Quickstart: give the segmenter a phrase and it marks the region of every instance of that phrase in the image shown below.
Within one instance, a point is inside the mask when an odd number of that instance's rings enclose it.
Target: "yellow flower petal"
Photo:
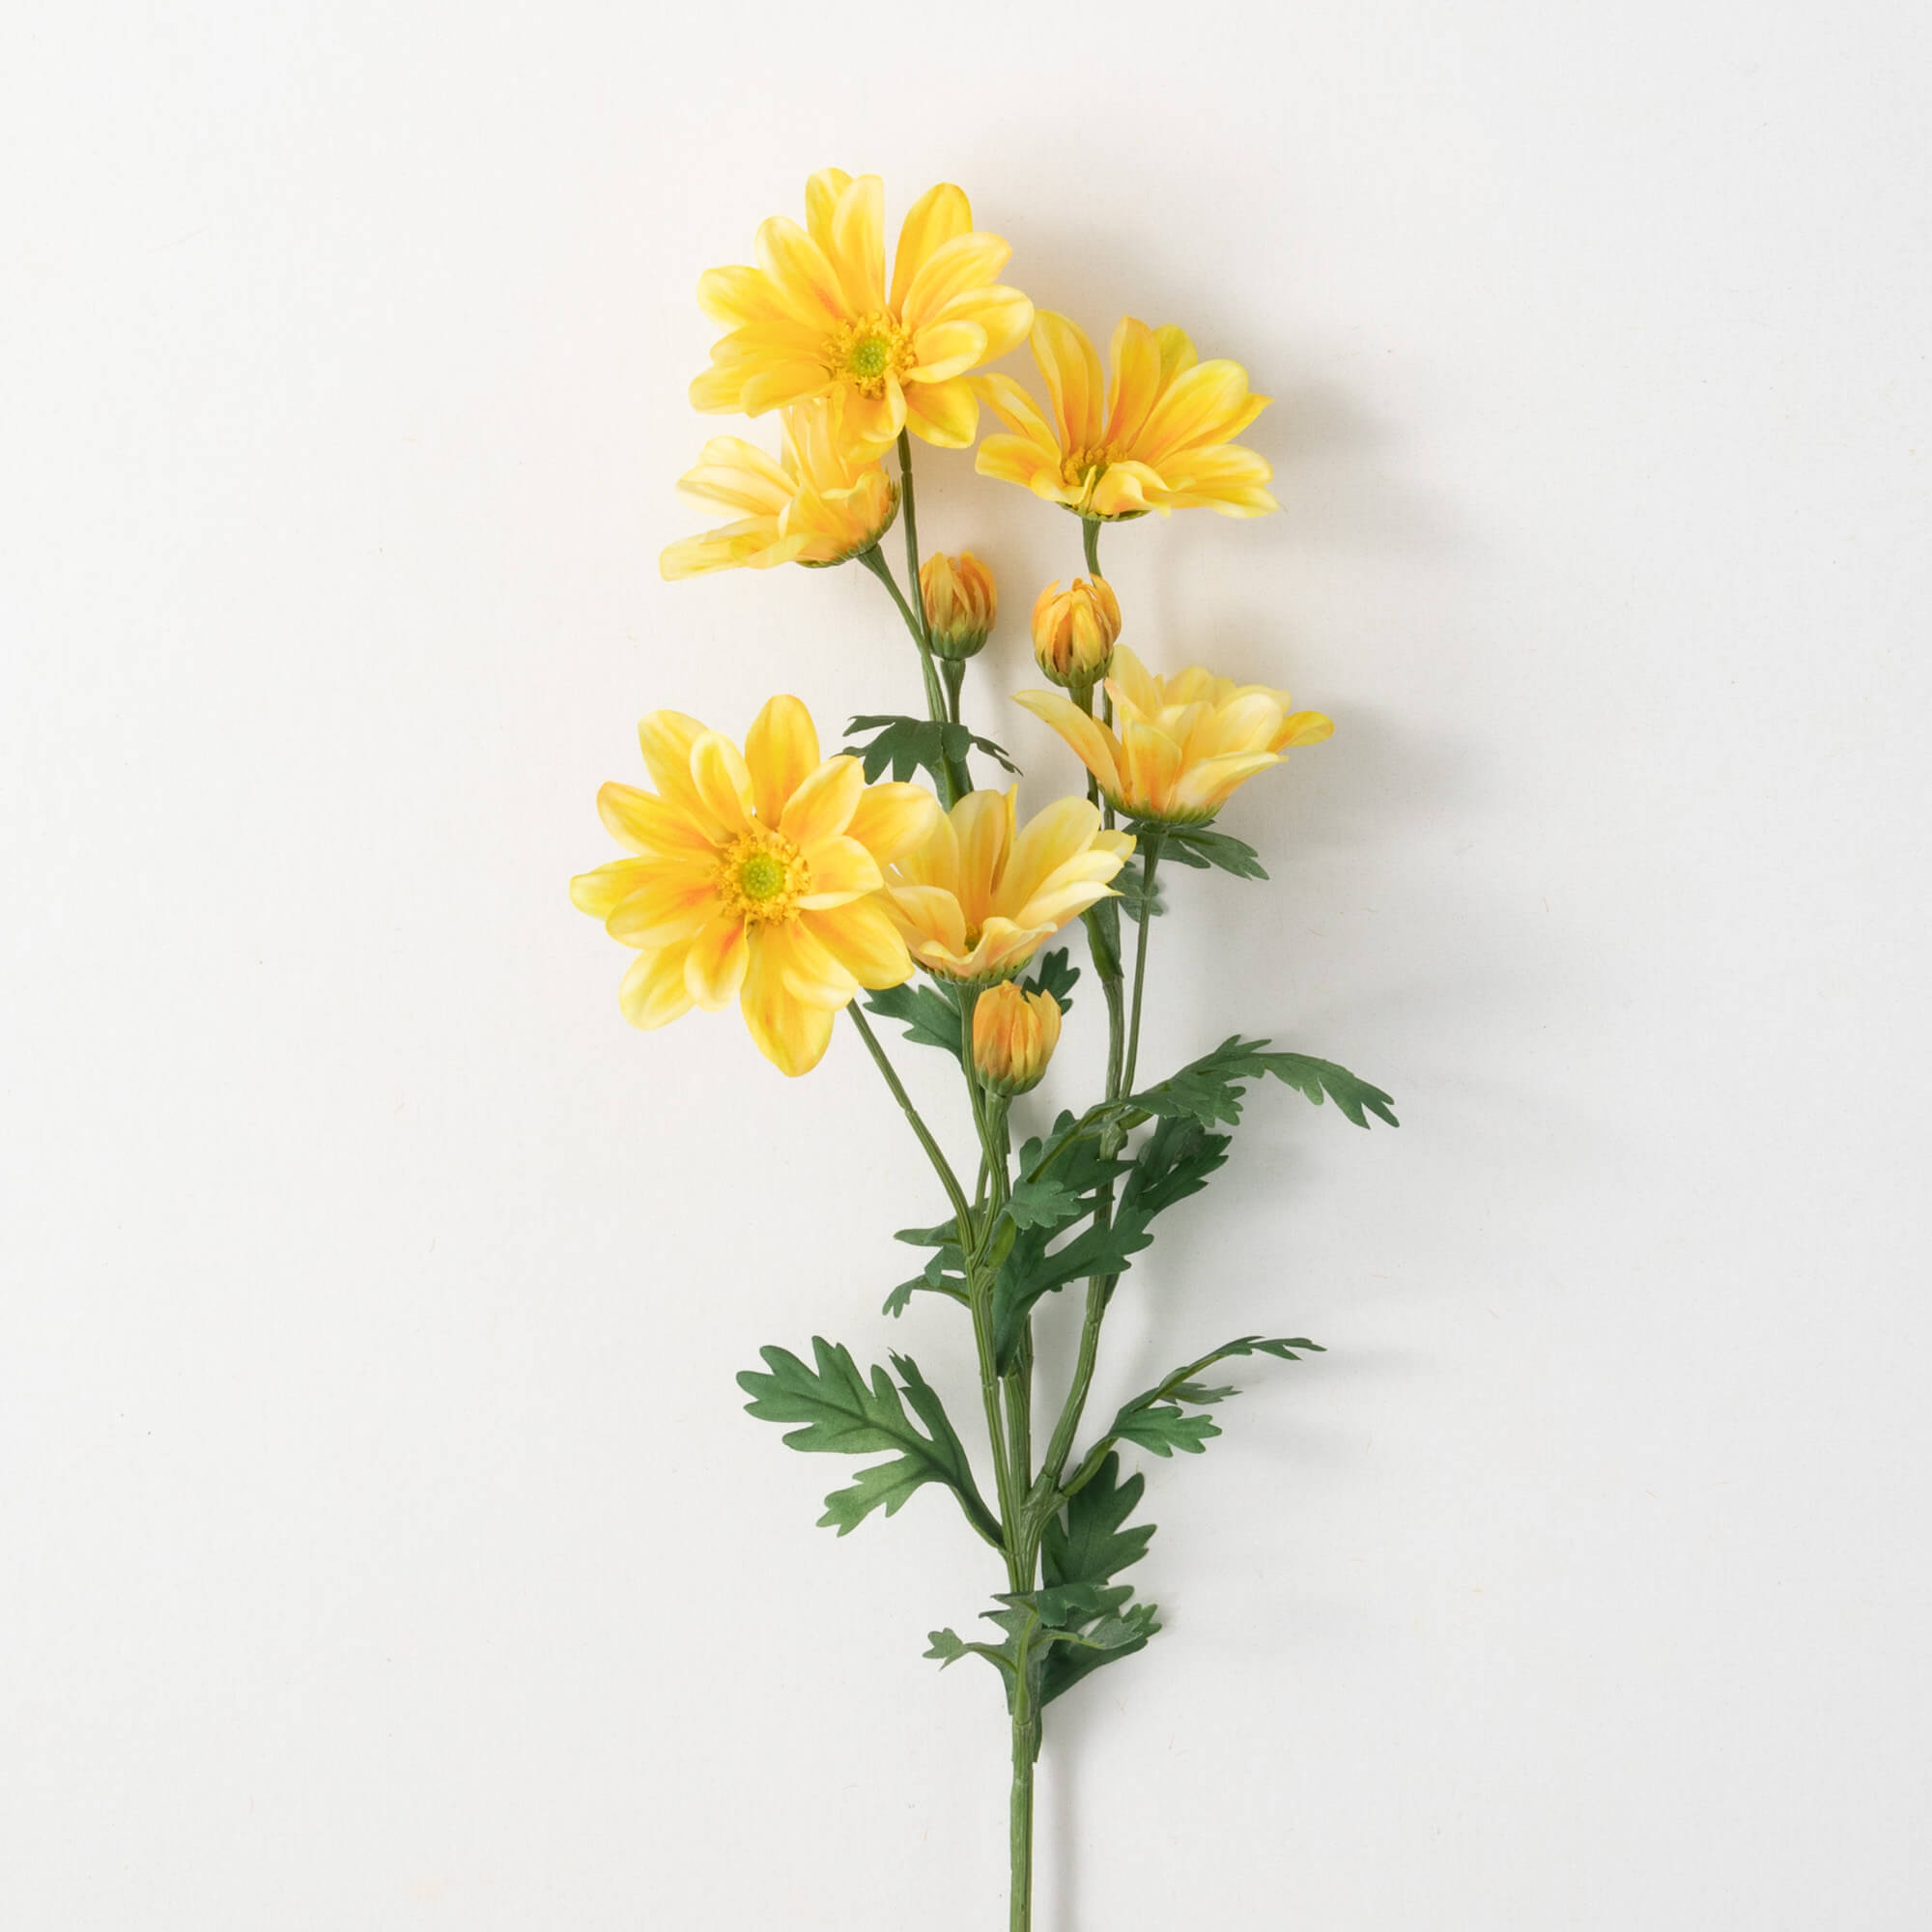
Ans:
[[[753,945],[752,956],[740,996],[741,1010],[753,1040],[765,1057],[790,1077],[804,1074],[817,1065],[830,1041],[835,1016],[831,1010],[806,1005],[787,990],[783,982],[786,950],[771,943],[777,928],[766,928]]]
[[[1071,795],[1056,801],[1035,815],[1018,835],[1006,868],[1006,891],[1012,902],[1023,905],[1033,897],[1048,875],[1074,854],[1090,846],[1100,829],[1101,812],[1085,797]],[[1107,874],[1118,868],[1118,860]]]
[[[1053,427],[1027,391],[1009,377],[999,373],[974,379],[973,385],[979,396],[1019,437],[1033,443],[1057,464],[1058,455]]]
[[[653,711],[639,723],[639,739],[644,762],[662,800],[672,810],[703,826],[707,817],[690,775],[690,755],[693,745],[708,730],[698,720],[673,710]]]
[[[780,816],[778,829],[796,845],[805,848],[846,833],[864,789],[864,776],[859,760],[845,754],[825,760],[799,783]]]
[[[644,884],[650,873],[650,861],[632,858],[612,861],[573,878],[570,883],[571,900],[579,909],[600,920],[606,919],[615,906]]]
[[[965,374],[982,358],[986,345],[985,331],[975,322],[947,322],[931,325],[919,330],[912,340],[916,361],[907,374],[908,384],[942,384]]]
[[[777,408],[785,408],[806,404],[834,387],[823,364],[806,356],[781,360],[751,375],[725,407],[738,409],[748,415],[757,416]]]
[[[697,857],[707,855],[713,848],[700,828],[664,799],[611,781],[599,789],[596,805],[605,826],[619,842],[632,852],[662,857]]]
[[[1084,332],[1068,319],[1048,311],[1037,311],[1032,329],[1032,348],[1046,384],[1062,447],[1070,452],[1092,446],[1100,440],[1104,385],[1097,355]]]
[[[888,883],[887,894],[889,908],[912,949],[926,957],[922,946],[929,949],[935,943],[948,956],[964,953],[967,924],[957,899],[951,891],[940,885]]]
[[[998,236],[975,233],[959,235],[936,250],[920,270],[897,307],[906,326],[916,330],[937,323],[953,299],[991,283],[1010,256],[1010,246]]]
[[[1117,796],[1121,785],[1113,741],[1102,725],[1061,694],[1038,691],[1015,693],[1012,700],[1042,720],[1062,736],[1109,796]],[[1117,662],[1122,647],[1116,645]]]
[[[612,938],[643,950],[656,950],[688,941],[711,921],[720,906],[712,871],[686,865],[658,865],[638,888],[614,905],[606,918],[606,928]]]
[[[640,953],[632,963],[620,983],[619,1004],[626,1019],[635,1027],[649,1031],[663,1026],[689,1010],[693,1002],[686,986],[684,965],[687,947],[681,944]]]
[[[756,241],[757,260],[782,301],[798,321],[831,327],[845,320],[847,311],[838,275],[826,253],[804,229],[783,216],[772,216],[759,226]]]
[[[1260,753],[1252,754],[1233,755],[1210,759],[1187,771],[1174,787],[1170,802],[1173,809],[1181,813],[1216,810],[1243,781],[1282,761],[1279,753]]]
[[[850,182],[839,195],[832,218],[832,245],[826,251],[835,265],[850,313],[865,314],[882,310],[885,300],[883,181],[870,174]]]
[[[1125,448],[1138,437],[1161,391],[1160,349],[1152,330],[1135,318],[1123,317],[1117,327],[1109,352],[1113,374],[1109,383],[1104,440],[1110,445]]]
[[[693,937],[685,961],[686,988],[695,1004],[707,1010],[718,1010],[738,994],[749,965],[750,954],[744,919],[721,912]]]
[[[807,707],[795,696],[781,695],[768,699],[750,727],[745,744],[745,760],[751,775],[757,816],[767,826],[777,827],[786,804],[801,783],[821,762],[816,731]]]
[[[691,780],[701,808],[725,838],[735,838],[749,829],[750,816],[755,801],[752,778],[741,753],[723,734],[708,730],[694,743],[690,755]]]
[[[1285,719],[1283,728],[1271,748],[1278,751],[1290,747],[1308,746],[1325,741],[1332,736],[1335,728],[1332,720],[1313,710],[1295,713]]]
[[[886,908],[875,896],[829,910],[806,913],[803,923],[861,986],[876,989],[902,983],[914,970],[904,940]]]
[[[838,200],[853,179],[846,171],[835,167],[815,171],[809,179],[806,191],[807,224],[809,233],[828,258],[834,257],[833,221]]]
[[[958,800],[951,814],[959,855],[956,878],[952,886],[969,924],[980,924],[990,912],[995,882],[1007,859],[1014,824],[1013,791],[975,790]]]
[[[938,802],[930,792],[913,783],[888,781],[865,787],[845,833],[867,848],[879,865],[889,864],[928,838],[942,814]]]
[[[907,294],[920,271],[943,245],[972,231],[970,204],[964,192],[951,184],[939,184],[922,195],[905,216],[896,246],[890,306],[902,313]]]
[[[880,868],[866,845],[849,837],[837,837],[808,846],[803,853],[810,874],[811,890],[798,900],[801,909],[821,910],[841,906],[856,898],[878,890],[883,883]]]

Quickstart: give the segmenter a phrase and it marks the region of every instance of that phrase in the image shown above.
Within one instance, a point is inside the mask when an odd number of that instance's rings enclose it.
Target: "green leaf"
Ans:
[[[1151,1406],[1124,1409],[1117,1416],[1110,1433],[1119,1438],[1132,1441],[1165,1459],[1177,1449],[1196,1455],[1205,1451],[1206,1441],[1223,1432],[1207,1416],[1190,1416],[1174,1404],[1159,1404]]]
[[[1130,1096],[1130,1105],[1162,1118],[1189,1118],[1209,1124],[1220,1122],[1238,1123],[1247,1084],[1270,1075],[1293,1087],[1319,1106],[1325,1094],[1355,1125],[1366,1127],[1369,1112],[1392,1126],[1397,1124],[1390,1096],[1332,1063],[1298,1054],[1266,1051],[1267,1042],[1232,1036],[1218,1047],[1150,1089]]]
[[[1157,875],[1149,891],[1144,871],[1130,865],[1116,874],[1112,882],[1117,897],[1111,901],[1125,919],[1139,923],[1146,909],[1151,908],[1152,917],[1163,916],[1168,910],[1164,887]]]
[[[937,1480],[953,1490],[970,1519],[983,1535],[992,1520],[976,1487],[967,1455],[938,1398],[909,1357],[890,1357],[913,1409],[929,1433],[923,1433],[905,1413],[900,1388],[883,1367],[872,1368],[869,1384],[846,1349],[814,1336],[815,1369],[781,1348],[760,1349],[767,1372],[741,1372],[737,1381],[754,1399],[746,1408],[758,1419],[802,1425],[784,1436],[785,1445],[804,1452],[832,1452],[860,1455],[893,1451],[892,1460],[860,1472],[851,1486],[829,1495],[820,1524],[846,1534],[877,1507],[892,1516],[919,1487]]]
[[[1255,849],[1231,836],[1203,827],[1157,827],[1161,835],[1160,857],[1196,868],[1216,867],[1240,878],[1267,879]],[[1139,824],[1128,824],[1123,829],[1145,838],[1149,828]]]
[[[1067,949],[1059,948],[1040,955],[1030,972],[1019,982],[1029,992],[1046,991],[1054,997],[1064,1015],[1071,1009],[1070,991],[1081,976],[1079,968],[1070,964]]]
[[[957,1058],[962,1050],[962,1032],[959,1011],[950,1001],[929,986],[907,983],[867,993],[864,1002],[866,1009],[878,1016],[903,1024],[907,1030],[905,1037],[911,1042],[937,1047]]]
[[[847,744],[846,753],[861,758],[867,781],[874,782],[889,766],[895,781],[908,781],[917,770],[924,769],[943,784],[947,758],[961,761],[975,749],[991,757],[1011,773],[1019,770],[1004,748],[958,724],[890,714],[853,716],[846,727],[847,738],[873,733],[868,745]]]
[[[1058,1230],[1036,1228],[1020,1233],[995,1279],[992,1304],[996,1353],[1002,1369],[1009,1365],[1028,1312],[1043,1295],[1074,1280],[1092,1276],[1117,1276],[1126,1271],[1132,1255],[1151,1245],[1152,1237],[1143,1227],[1117,1219],[1109,1226],[1090,1225],[1059,1248],[1047,1253],[1047,1242]]]
[[[1106,1584],[1122,1570],[1141,1560],[1156,1528],[1151,1522],[1122,1528],[1142,1497],[1146,1479],[1138,1472],[1120,1482],[1121,1458],[1110,1450],[1093,1479],[1065,1502],[1064,1514],[1049,1520],[1041,1545],[1042,1576],[1048,1586],[1061,1587],[1075,1583]]]
[[[1103,1440],[1127,1439],[1165,1459],[1176,1452],[1202,1454],[1207,1442],[1223,1432],[1208,1417],[1186,1415],[1183,1405],[1201,1406],[1216,1404],[1239,1392],[1234,1386],[1208,1386],[1193,1378],[1221,1360],[1264,1353],[1284,1360],[1299,1360],[1301,1353],[1324,1351],[1306,1338],[1269,1338],[1242,1336],[1179,1370],[1122,1407]],[[1093,1480],[1099,1481],[1118,1459],[1110,1450]],[[1075,1492],[1075,1503],[1087,1492],[1083,1489]]]
[[[1197,1119],[1175,1115],[1158,1121],[1151,1137],[1139,1148],[1122,1196],[1121,1215],[1145,1221],[1206,1187],[1209,1177],[1226,1162],[1230,1137],[1209,1132]]]
[[[943,1668],[970,1654],[967,1644],[950,1628],[928,1632],[929,1647],[922,1656],[939,1660]]]

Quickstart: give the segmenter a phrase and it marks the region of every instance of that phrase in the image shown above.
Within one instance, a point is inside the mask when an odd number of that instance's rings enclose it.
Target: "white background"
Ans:
[[[1133,1273],[1108,1338],[1101,1404],[1244,1329],[1315,1334],[1329,1355],[1251,1369],[1207,1457],[1149,1465],[1156,1643],[1055,1708],[1041,1780],[1040,1932],[1151,1922],[1333,1930],[1917,1927],[1927,1921],[1926,1300],[1927,35],[1904,5],[1406,5],[1028,9],[272,6],[44,9],[14,18],[0,81],[5,1097],[0,1164],[0,1921],[27,1932],[86,1928],[987,1927],[1003,1923],[1005,1727],[991,1673],[921,1661],[928,1628],[970,1625],[997,1578],[939,1492],[840,1542],[811,1522],[839,1470],[741,1414],[733,1372],[817,1330],[968,1386],[951,1309],[878,1314],[936,1193],[849,1032],[809,1080],[780,1078],[728,1013],[639,1037],[615,1010],[623,952],[567,904],[565,878],[611,854],[591,808],[601,780],[639,778],[632,721],[668,703],[738,733],[767,692],[797,691],[821,719],[919,703],[915,671],[877,587],[856,570],[661,583],[657,550],[700,525],[670,488],[718,423],[684,402],[711,337],[691,292],[827,163],[887,175],[890,216],[944,178],[1015,248],[1009,278],[1103,336],[1121,311],[1182,324],[1278,400],[1254,430],[1287,509],[1257,525],[1196,513],[1111,532],[1105,557],[1143,654],[1288,684],[1339,731],[1242,794],[1224,823],[1264,849],[1272,887],[1183,874],[1158,947],[1146,1066],[1159,1070],[1241,1026],[1343,1061],[1396,1092],[1400,1134],[1259,1094],[1231,1167]],[[1024,611],[1078,556],[1074,523],[923,451],[923,528],[993,562],[1007,614],[968,699],[1031,766],[1030,804],[1072,785],[1067,759],[1004,695],[1032,680]],[[1099,1063],[1090,984],[1047,1100],[1085,1092]],[[921,1095],[952,1107],[934,1057],[901,1051]]]

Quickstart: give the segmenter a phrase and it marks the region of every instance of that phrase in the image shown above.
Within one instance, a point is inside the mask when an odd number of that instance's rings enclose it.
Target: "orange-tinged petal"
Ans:
[[[830,910],[805,913],[802,923],[860,985],[874,989],[902,983],[914,970],[903,937],[884,905],[878,898],[866,898]]]
[[[796,788],[779,818],[779,830],[801,848],[846,834],[865,785],[860,760],[843,754],[822,761]]]
[[[835,213],[839,199],[853,178],[843,169],[827,168],[816,171],[809,178],[806,191],[807,228],[812,239],[830,259],[834,256],[833,225]]]
[[[939,184],[919,198],[905,216],[896,246],[890,304],[894,311],[902,311],[907,294],[920,271],[942,246],[971,231],[971,208],[964,191],[950,184]]]
[[[755,1044],[768,1060],[789,1076],[801,1075],[816,1065],[830,1040],[835,1016],[832,1011],[803,1004],[783,984],[784,948],[774,948],[769,941],[777,928],[767,927],[753,944],[751,960],[740,995],[741,1010]]]
[[[1009,910],[1024,904],[1057,867],[1090,845],[1101,824],[1101,812],[1085,797],[1070,795],[1054,802],[1033,817],[1019,833],[1007,865],[1000,901]],[[1109,870],[1118,869],[1118,859]]]
[[[1118,704],[1143,717],[1152,717],[1162,709],[1164,700],[1161,685],[1148,670],[1136,654],[1126,645],[1117,645],[1111,663],[1108,689]]]
[[[915,330],[937,322],[955,298],[991,284],[1011,254],[1009,245],[999,237],[972,232],[949,241],[929,257],[911,283],[899,310],[905,325]]]
[[[980,924],[992,910],[994,887],[1011,846],[1014,820],[1013,791],[975,790],[957,801],[950,814],[960,856],[952,888],[970,926]]]
[[[1090,506],[1098,516],[1115,517],[1155,510],[1165,515],[1170,506],[1162,475],[1142,462],[1129,460],[1110,463],[1096,483]]]
[[[1279,753],[1262,753],[1211,758],[1188,770],[1175,787],[1169,804],[1175,811],[1193,813],[1216,811],[1241,781],[1282,761]]]
[[[806,231],[785,217],[774,215],[761,224],[756,237],[758,263],[798,321],[834,327],[845,319],[847,311],[838,275],[827,254]]]
[[[1021,438],[1035,443],[1057,463],[1059,450],[1053,426],[1030,394],[1011,378],[1000,373],[975,378],[973,385],[980,400]]]
[[[938,384],[962,376],[982,358],[986,343],[985,331],[975,322],[948,322],[926,326],[914,335],[912,345],[916,360],[905,376],[908,384]]]
[[[810,874],[811,891],[797,901],[802,908],[821,911],[839,906],[879,889],[884,882],[879,867],[867,847],[852,838],[840,836],[809,845],[803,854]]]
[[[1151,329],[1135,318],[1123,317],[1116,327],[1110,350],[1111,377],[1108,393],[1104,441],[1123,452],[1130,449],[1159,397],[1161,384],[1160,348]]]
[[[835,1010],[846,1005],[858,990],[858,981],[812,934],[801,920],[767,926],[760,942],[781,974],[782,985],[793,998],[809,1006]]]
[[[754,801],[753,783],[741,753],[722,733],[707,731],[694,743],[690,756],[691,780],[705,812],[727,837],[736,837],[747,831]]]
[[[1157,813],[1165,810],[1182,768],[1180,746],[1158,726],[1131,719],[1124,720],[1120,733],[1125,766],[1122,798],[1134,806]]]
[[[1062,486],[1057,459],[1031,440],[1020,436],[994,436],[982,440],[976,455],[976,472],[997,480],[1006,480],[1041,493],[1042,482],[1046,491],[1058,491]],[[1068,500],[1078,501],[1078,489],[1069,491]]]
[[[718,1010],[738,994],[747,972],[750,954],[744,919],[722,911],[693,937],[685,961],[686,987],[694,1003],[707,1010]]]
[[[671,808],[708,830],[708,817],[690,776],[690,754],[693,746],[708,727],[686,714],[668,709],[651,712],[639,724],[639,739],[644,762],[662,799]]]
[[[570,882],[571,900],[579,909],[600,920],[605,920],[620,901],[639,889],[650,875],[652,861],[633,858],[612,861],[575,877]]]
[[[1139,440],[1137,456],[1160,468],[1163,456],[1197,441],[1225,440],[1253,418],[1246,371],[1238,364],[1224,357],[1195,365],[1176,380],[1150,415]]]
[[[988,337],[982,359],[996,360],[1027,338],[1034,316],[1033,302],[1019,290],[997,284],[968,291],[951,299],[937,320],[946,321],[972,321],[981,326]]]
[[[681,944],[640,953],[628,968],[620,986],[619,1003],[625,1017],[633,1026],[646,1031],[659,1028],[688,1011],[693,1003],[686,985],[684,967],[687,947]]]
[[[747,266],[731,266],[709,269],[700,277],[696,294],[699,305],[706,317],[729,329],[761,325],[782,323],[793,318],[761,270]]]
[[[889,884],[885,893],[890,913],[916,952],[922,943],[937,945],[950,954],[962,954],[965,949],[966,923],[957,899],[950,890],[935,884]]]
[[[665,866],[655,868],[649,877],[637,889],[617,903],[606,917],[606,931],[622,943],[649,951],[689,940],[712,920],[720,904],[712,870],[689,866]]]
[[[826,251],[835,265],[850,312],[863,314],[881,310],[885,300],[883,184],[879,176],[869,175],[851,181],[840,193],[832,218],[832,245]]]
[[[1109,795],[1119,793],[1120,778],[1116,755],[1117,745],[1112,733],[1063,695],[1039,690],[1015,693],[1012,700],[1036,715],[1061,735]]]
[[[1049,311],[1037,311],[1031,333],[1033,351],[1046,384],[1062,448],[1069,452],[1093,446],[1100,440],[1104,385],[1098,356],[1087,335],[1067,318]]]
[[[708,856],[713,849],[701,827],[663,798],[611,781],[600,788],[597,799],[598,811],[607,829],[626,848],[636,853],[668,857]]]
[[[760,710],[746,737],[745,760],[751,775],[757,816],[765,826],[776,827],[788,801],[801,783],[821,762],[816,731],[807,706],[796,696],[781,695],[772,696]]]
[[[774,409],[800,405],[828,392],[835,385],[823,364],[807,356],[794,356],[758,369],[744,381],[733,401],[724,407],[740,409],[745,414],[755,416]]]
[[[927,838],[942,815],[938,801],[927,789],[911,783],[888,781],[865,787],[846,829],[846,835],[866,846],[880,865],[890,864]]]
[[[923,440],[941,448],[963,448],[971,446],[978,429],[978,400],[969,382],[962,376],[944,382],[918,381],[905,390],[905,425]]]

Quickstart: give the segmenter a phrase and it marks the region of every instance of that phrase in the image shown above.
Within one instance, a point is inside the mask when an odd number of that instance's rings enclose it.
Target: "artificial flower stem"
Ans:
[[[1090,578],[1099,577],[1098,551],[1099,520],[1093,518],[1083,518],[1083,544],[1085,558]]]
[[[897,1102],[906,1117],[947,1192],[964,1240],[973,1224],[972,1211],[951,1165],[922,1119],[855,999],[845,1009]]]
[[[1040,1735],[1039,1714],[1034,1705],[1026,1645],[1022,1639],[1013,1674],[1011,1718],[1012,1779],[1009,1805],[1009,1932],[1032,1932],[1032,1877],[1034,1822],[1034,1766],[1038,1753]]]
[[[935,663],[922,623],[895,579],[877,544],[859,554],[858,558],[886,587],[899,611],[920,655],[928,715],[935,724],[948,722],[948,710]],[[940,772],[943,801],[949,810],[971,786],[969,778],[962,779],[952,760],[946,759]]]
[[[933,660],[930,638],[924,624],[910,433],[903,428],[896,439],[901,486],[901,502],[906,547],[908,581],[914,598],[922,600],[918,611],[907,612],[930,676]],[[955,797],[964,795],[973,789],[968,762],[949,756],[944,760]],[[932,696],[936,684],[929,691],[928,700],[935,724],[947,722],[947,713]]]
[[[1141,849],[1143,860],[1142,897],[1125,1060],[1120,1097],[1131,1093],[1135,1075],[1140,1034],[1150,928],[1151,923],[1155,874],[1163,836],[1160,831],[1151,828],[1142,833]]]

